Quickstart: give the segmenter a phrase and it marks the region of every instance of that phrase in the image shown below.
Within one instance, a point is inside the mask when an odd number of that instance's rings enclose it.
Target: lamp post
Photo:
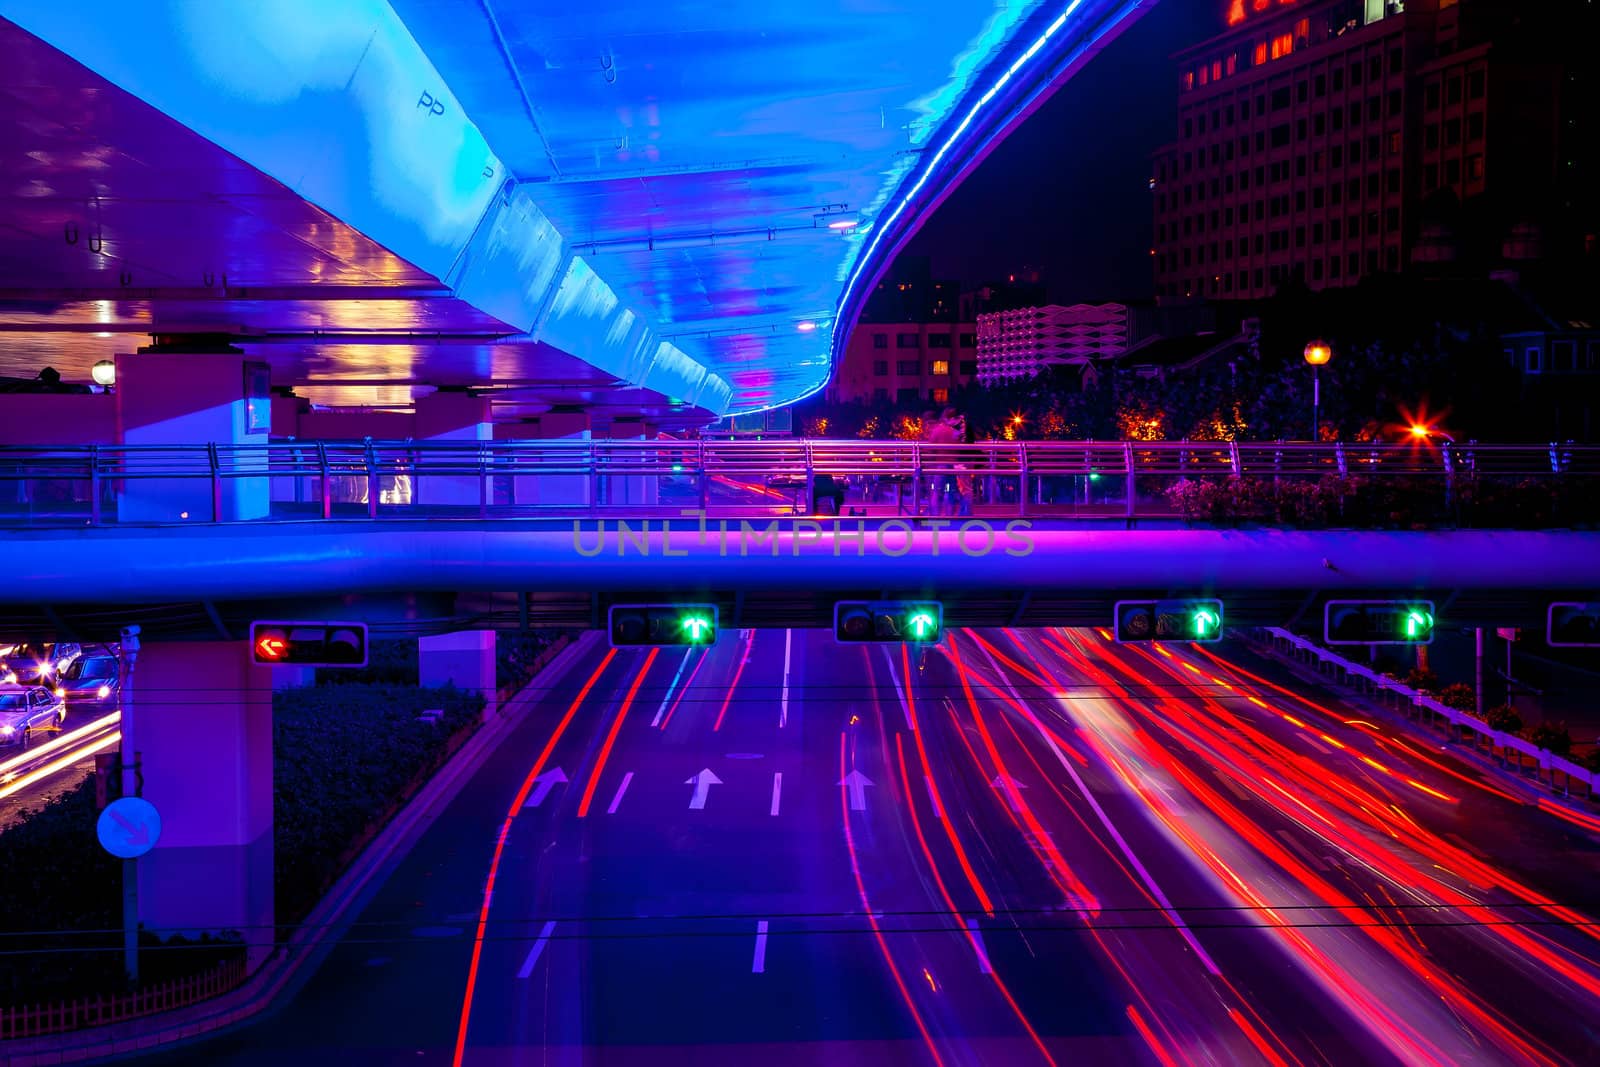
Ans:
[[[1313,423],[1311,439],[1314,444],[1320,439],[1320,386],[1319,371],[1321,366],[1330,362],[1333,356],[1332,348],[1325,342],[1320,340],[1313,340],[1306,345],[1303,355],[1306,362],[1312,366],[1313,372]]]

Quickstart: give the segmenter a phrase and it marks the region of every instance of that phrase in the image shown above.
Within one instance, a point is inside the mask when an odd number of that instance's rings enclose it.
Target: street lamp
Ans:
[[[1312,366],[1313,372],[1313,431],[1311,437],[1313,444],[1320,439],[1320,389],[1319,370],[1321,366],[1330,362],[1333,356],[1332,348],[1325,342],[1320,340],[1313,340],[1306,345],[1303,355],[1306,362]]]
[[[115,384],[115,364],[109,360],[101,360],[93,365],[91,369],[91,377],[96,384],[109,388]]]

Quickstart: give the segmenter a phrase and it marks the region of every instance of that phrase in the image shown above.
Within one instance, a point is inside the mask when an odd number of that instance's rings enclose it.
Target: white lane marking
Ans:
[[[518,979],[527,979],[530,975],[542,953],[556,925],[556,921],[548,921],[544,923],[540,934],[530,950],[517,975]]]
[[[896,672],[896,664],[888,645],[882,645],[882,650],[888,669],[888,673],[897,693],[907,729],[914,732],[916,727],[911,714],[908,698]]]
[[[1290,832],[1284,829],[1279,829],[1274,832],[1288,847],[1314,868],[1320,871],[1329,871],[1330,867],[1322,860],[1317,857],[1305,846],[1298,842]]]
[[[765,959],[768,931],[768,921],[762,920],[757,922],[757,929],[752,966],[752,973],[764,973],[765,967]]]
[[[971,935],[972,943],[978,959],[980,972],[984,974],[992,974],[992,967],[976,919],[969,918],[966,923]]]
[[[1012,685],[1010,675],[1000,670],[1000,665],[986,647],[980,646],[1025,716],[1058,761],[1072,779],[1076,788],[1089,804],[1101,823],[1111,835],[1120,850],[1133,866],[1151,893],[1177,926],[1185,940],[1211,974],[1221,975],[1220,969],[1194,936],[1187,923],[1172,905],[1169,899],[1110,818],[1071,762],[1060,749],[1051,735]]]
[[[786,726],[788,714],[790,666],[791,662],[792,629],[785,629],[785,649],[782,687],[780,705],[780,728]]]
[[[633,777],[633,772],[630,771],[625,774],[610,804],[607,809],[607,814],[611,814],[615,813]]]
[[[780,812],[780,802],[782,782],[782,772],[775,772],[773,778],[773,784],[770,811],[770,816],[777,816]]]
[[[694,651],[692,647],[685,650],[684,656],[662,700],[657,712],[650,725],[654,727],[658,726],[666,711],[668,703],[681,677],[688,660]]]
[[[933,780],[929,777],[925,777],[925,781],[933,810],[936,817],[943,818],[944,814],[939,799]]]

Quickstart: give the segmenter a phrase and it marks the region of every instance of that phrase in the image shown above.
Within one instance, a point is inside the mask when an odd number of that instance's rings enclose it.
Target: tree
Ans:
[[[1464,683],[1453,683],[1442,690],[1439,697],[1440,701],[1448,707],[1458,710],[1471,711],[1476,708],[1476,694],[1472,685]]]
[[[1543,721],[1528,729],[1525,735],[1527,739],[1542,749],[1546,749],[1555,755],[1565,756],[1571,753],[1572,742],[1569,730],[1566,724],[1560,721]]]
[[[1519,734],[1523,728],[1523,719],[1515,709],[1506,704],[1501,704],[1489,710],[1486,716],[1487,725],[1492,729],[1506,734]]]

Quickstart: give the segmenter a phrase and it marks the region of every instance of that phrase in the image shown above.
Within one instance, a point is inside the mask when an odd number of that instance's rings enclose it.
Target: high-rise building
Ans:
[[[977,373],[977,327],[971,323],[941,322],[859,323],[852,332],[836,375],[826,388],[829,401],[889,401],[903,406],[948,404],[954,390],[971,381]]]
[[[977,379],[984,384],[1031,377],[1055,365],[1081,365],[1120,356],[1129,346],[1129,307],[1119,303],[1034,306],[984,314],[977,316]]]
[[[1592,184],[1575,183],[1569,175],[1592,165],[1593,137],[1580,95],[1589,92],[1580,26],[1594,26],[1593,5],[1571,0],[1221,0],[1228,30],[1179,54],[1179,134],[1153,157],[1154,265],[1158,297],[1260,298],[1296,276],[1312,288],[1350,285],[1373,273],[1403,271],[1415,261],[1453,258],[1470,230],[1492,254],[1555,220],[1530,216],[1564,204],[1567,217],[1554,230],[1592,227]]]

